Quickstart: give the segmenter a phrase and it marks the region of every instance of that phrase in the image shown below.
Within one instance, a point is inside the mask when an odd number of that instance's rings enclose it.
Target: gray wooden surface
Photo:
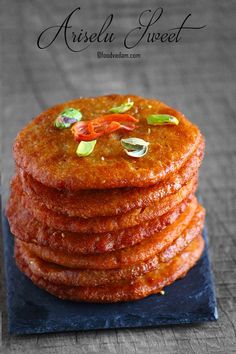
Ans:
[[[2,186],[3,206],[7,196],[9,179],[13,172],[13,163],[11,155],[11,143],[17,132],[27,122],[42,110],[58,102],[80,96],[127,92],[157,97],[184,112],[188,117],[199,125],[206,138],[207,145],[205,158],[201,173],[200,189],[207,212],[207,220],[210,242],[210,251],[216,286],[219,314],[218,322],[193,325],[146,329],[113,330],[14,337],[7,334],[6,323],[6,308],[3,281],[1,295],[2,327],[2,353],[158,353],[236,353],[236,188],[236,146],[235,71],[236,67],[235,54],[235,29],[236,1],[230,1],[150,1],[146,2],[118,0],[114,1],[43,1],[2,1],[1,44],[2,103],[1,108],[2,140]],[[142,44],[133,52],[142,54],[142,59],[97,59],[96,50],[126,52],[121,45],[122,33],[135,26],[138,13],[144,8],[154,8],[161,5],[165,8],[166,16],[159,28],[168,28],[175,27],[191,11],[194,25],[207,24],[206,30],[185,33],[184,40],[176,45],[155,44],[149,45]],[[96,29],[106,16],[113,12],[120,19],[115,22],[116,33],[120,34],[118,42],[109,46],[91,47],[88,51],[78,54],[69,52],[65,47],[64,41],[60,39],[49,50],[39,50],[36,46],[36,39],[42,29],[60,23],[69,11],[74,9],[79,4],[83,10],[83,16],[79,16],[81,26]]]

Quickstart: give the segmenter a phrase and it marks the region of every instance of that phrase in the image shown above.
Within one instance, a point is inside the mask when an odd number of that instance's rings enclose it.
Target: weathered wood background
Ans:
[[[236,177],[236,135],[235,82],[236,61],[235,40],[236,32],[235,28],[236,2],[215,0],[201,1],[128,1],[122,0],[108,1],[61,1],[33,0],[9,1],[2,1],[1,45],[2,103],[1,109],[3,158],[2,163],[2,195],[4,204],[7,196],[9,179],[13,172],[13,163],[11,155],[11,144],[18,130],[34,116],[44,109],[58,102],[79,96],[96,95],[113,92],[128,92],[157,97],[182,111],[200,126],[206,138],[207,145],[205,158],[201,173],[200,189],[207,212],[207,220],[210,242],[210,250],[217,291],[219,318],[217,322],[205,324],[144,329],[114,330],[15,337],[8,336],[6,328],[6,308],[3,282],[1,296],[2,322],[2,353],[9,353],[158,353],[236,353],[236,193],[235,189]],[[137,24],[137,18],[142,9],[164,6],[165,15],[156,29],[166,29],[177,26],[188,13],[192,13],[192,22],[195,26],[206,24],[207,29],[199,31],[191,31],[185,34],[182,42],[171,45],[162,44],[146,45],[142,43],[133,51],[142,55],[142,59],[97,59],[96,50],[119,52],[126,52],[122,46],[122,35]],[[93,47],[80,54],[72,53],[66,49],[62,37],[49,50],[39,50],[36,46],[37,37],[44,28],[61,23],[68,13],[80,4],[83,10],[83,15],[79,17],[82,28],[97,29],[107,15],[113,12],[117,19],[114,24],[119,41],[109,47],[105,46]]]

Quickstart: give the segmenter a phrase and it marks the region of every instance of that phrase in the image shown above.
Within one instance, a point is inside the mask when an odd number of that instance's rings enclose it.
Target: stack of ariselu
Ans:
[[[186,119],[184,115],[155,99],[146,99],[139,96],[114,94],[92,98],[80,98],[52,107],[30,122],[17,136],[13,149],[16,166],[16,174],[12,180],[10,196],[7,207],[7,215],[11,230],[15,238],[15,258],[19,269],[39,287],[60,298],[77,301],[98,302],[128,301],[142,298],[152,294],[163,293],[163,288],[185,275],[201,256],[204,248],[202,233],[205,211],[194,196],[198,181],[198,172],[204,153],[204,140],[198,128]]]

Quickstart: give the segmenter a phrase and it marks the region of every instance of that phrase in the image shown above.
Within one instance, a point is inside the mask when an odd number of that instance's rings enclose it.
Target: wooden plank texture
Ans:
[[[219,318],[218,322],[195,325],[167,327],[147,329],[118,330],[24,336],[16,337],[8,335],[6,327],[6,311],[3,273],[0,301],[1,301],[2,325],[1,347],[4,354],[69,353],[201,353],[236,353],[236,188],[236,143],[235,75],[236,69],[235,26],[236,2],[231,0],[225,2],[218,0],[144,2],[140,0],[87,1],[25,0],[10,2],[6,0],[2,2],[1,41],[1,61],[2,85],[1,89],[2,197],[4,206],[8,193],[8,184],[14,168],[11,153],[11,144],[19,129],[42,110],[58,102],[79,96],[96,95],[114,92],[119,93],[130,92],[147,96],[154,96],[181,110],[193,121],[199,125],[206,138],[206,154],[200,177],[200,189],[207,212],[207,220],[210,242],[210,250],[217,291]],[[158,44],[148,45],[143,42],[133,51],[142,55],[141,59],[98,59],[96,55],[97,50],[118,52],[123,51],[121,35],[136,25],[138,15],[142,9],[155,8],[162,5],[166,13],[165,21],[160,24],[161,29],[173,28],[191,11],[194,25],[208,25],[205,30],[186,33],[183,41],[172,45]],[[84,15],[80,17],[80,26],[89,29],[96,29],[112,11],[118,19],[114,24],[118,40],[109,46],[92,47],[87,51],[78,54],[67,51],[62,37],[47,50],[39,50],[36,45],[36,39],[42,29],[60,23],[70,11],[79,4],[82,8]]]

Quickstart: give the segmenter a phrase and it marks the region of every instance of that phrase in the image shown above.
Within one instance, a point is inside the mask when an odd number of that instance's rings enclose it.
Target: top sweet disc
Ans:
[[[25,127],[17,136],[13,149],[16,164],[35,179],[47,186],[62,189],[76,190],[83,189],[101,189],[123,187],[146,187],[156,184],[178,170],[187,160],[199,144],[201,137],[199,129],[185,118],[183,114],[155,99],[148,99],[131,95],[112,95],[77,99],[54,106],[43,112]],[[97,125],[84,129],[85,134],[99,132],[108,127],[110,132],[95,138],[96,144],[93,151],[87,156],[78,156],[76,152],[79,142],[75,140],[71,127],[61,129],[55,126],[55,120],[63,115],[68,108],[74,108],[81,112],[81,121],[85,126],[87,121],[93,121],[102,116],[103,123],[109,115],[110,121],[102,126]],[[122,146],[121,139],[127,139],[132,137],[142,139],[148,144],[148,148],[144,156],[133,157],[127,154],[127,147]],[[178,125],[154,125],[146,120],[151,115],[161,115],[170,115],[178,119]],[[126,115],[134,117],[137,121],[131,123],[126,121]],[[124,113],[121,105],[126,105],[131,102],[129,109]],[[118,112],[114,117],[115,121],[111,123],[111,110]],[[120,124],[120,130],[115,128]],[[142,147],[138,146],[140,153]],[[132,127],[132,131],[126,128]],[[122,125],[127,127],[122,129]],[[131,145],[131,155],[133,150]]]

